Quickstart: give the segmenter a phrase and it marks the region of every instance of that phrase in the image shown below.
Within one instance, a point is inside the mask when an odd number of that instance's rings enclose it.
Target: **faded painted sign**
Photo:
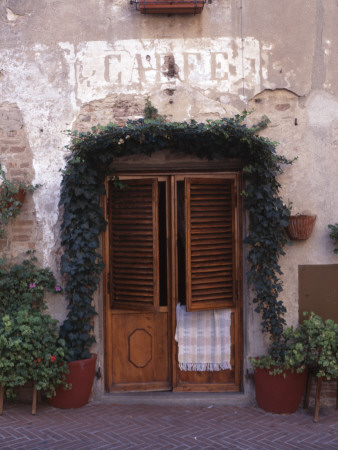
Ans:
[[[242,43],[241,39],[225,38],[214,39],[206,38],[199,39],[147,40],[123,40],[112,43],[100,41],[90,41],[77,46],[67,43],[59,43],[60,47],[64,50],[66,60],[73,69],[73,81],[77,86],[77,98],[82,101],[88,101],[94,98],[102,98],[113,91],[142,93],[147,91],[156,84],[179,83],[187,83],[198,88],[207,89],[214,89],[239,95],[244,73],[247,89],[256,89],[260,83],[260,49],[258,41],[252,38],[246,38],[243,43],[245,50],[242,54]]]

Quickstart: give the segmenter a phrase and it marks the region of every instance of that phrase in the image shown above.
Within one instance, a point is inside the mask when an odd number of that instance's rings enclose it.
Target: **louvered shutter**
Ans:
[[[186,255],[186,307],[188,311],[224,308],[233,305],[235,293],[235,202],[234,180],[230,179],[191,179],[185,179]]]
[[[143,179],[141,180],[126,180],[127,187],[122,189],[114,187],[111,183],[109,196],[110,234],[111,271],[110,273],[111,303],[112,308],[155,311],[159,303],[158,258],[158,185],[156,179]]]

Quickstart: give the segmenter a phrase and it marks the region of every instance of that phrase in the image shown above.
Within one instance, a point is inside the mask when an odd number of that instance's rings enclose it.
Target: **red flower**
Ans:
[[[54,355],[49,355],[49,357],[52,363],[54,363],[54,362],[56,358],[56,356]]]
[[[41,358],[39,357],[33,361],[35,362],[34,363],[38,364],[37,365],[41,362]]]

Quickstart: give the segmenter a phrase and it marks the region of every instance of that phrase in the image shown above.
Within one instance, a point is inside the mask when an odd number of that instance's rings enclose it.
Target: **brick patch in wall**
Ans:
[[[2,166],[6,168],[8,178],[15,178],[24,179],[31,183],[34,178],[33,161],[33,155],[27,139],[23,117],[20,110],[16,104],[6,102],[0,105],[0,162]],[[7,228],[7,237],[0,242],[0,246],[1,256],[10,259],[35,248],[36,232],[36,226],[34,204],[31,198],[31,194],[27,194],[24,204],[19,216],[12,221]]]

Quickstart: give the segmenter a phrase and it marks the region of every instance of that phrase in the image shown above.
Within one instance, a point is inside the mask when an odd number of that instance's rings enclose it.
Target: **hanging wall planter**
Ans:
[[[0,205],[0,212],[1,212],[6,209],[8,210],[14,206],[18,209],[20,209],[25,199],[26,195],[26,190],[20,188],[16,194],[12,194],[9,200],[4,203],[4,205]],[[0,188],[0,197],[4,196],[9,197],[9,194],[4,191],[3,192]]]
[[[313,231],[317,216],[313,215],[298,214],[296,215],[291,215],[289,218],[289,224],[286,229],[286,231],[290,239],[297,240],[305,240],[309,238]]]
[[[143,14],[200,14],[202,11],[206,0],[138,0],[130,3],[136,3],[137,9]]]

